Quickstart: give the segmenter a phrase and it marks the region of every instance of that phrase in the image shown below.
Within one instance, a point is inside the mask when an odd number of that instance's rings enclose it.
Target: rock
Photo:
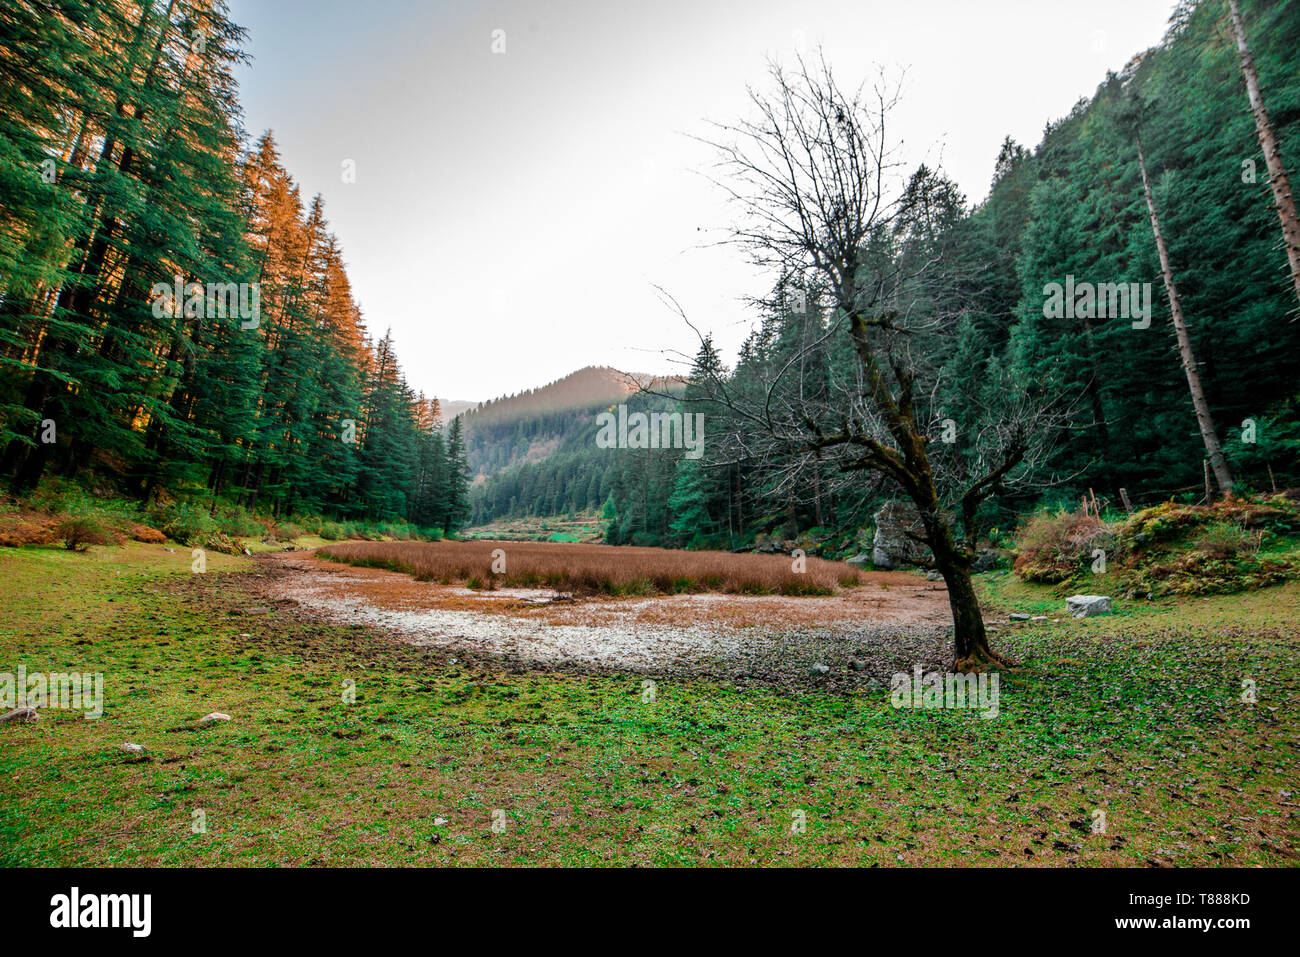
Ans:
[[[851,658],[848,663],[851,670],[858,671],[864,671],[869,667],[868,662],[857,658]]]
[[[1047,616],[1041,615],[1036,616],[1032,616],[1031,621],[1044,621],[1048,620]]]
[[[1106,596],[1088,595],[1074,595],[1066,599],[1067,609],[1071,615],[1077,618],[1112,614],[1113,610],[1112,599]]]
[[[216,721],[229,721],[233,719],[228,714],[213,712],[204,716],[199,720],[199,724],[207,724]]]
[[[442,826],[448,823],[447,819],[440,817],[435,817],[434,822],[433,822],[435,826]]]
[[[873,516],[876,529],[872,544],[872,561],[877,568],[894,569],[928,559],[930,554],[928,548],[908,537],[907,533],[920,534],[922,530],[918,515],[913,507],[901,501],[886,502]]]
[[[35,708],[29,707],[21,707],[10,711],[3,715],[0,715],[0,724],[4,724],[12,722],[33,722],[39,720],[39,716]]]
[[[829,666],[823,663],[814,663],[810,669],[810,675],[824,675],[830,672]]]
[[[1016,621],[1029,621],[1033,619],[1030,615],[1022,613],[1010,613],[1008,616],[1009,620]]]
[[[943,580],[942,574],[935,570],[928,570],[925,576],[928,581],[939,581]]]
[[[136,743],[130,742],[126,742],[120,745],[120,749],[125,752],[134,757],[143,757],[147,750],[142,746]]]
[[[992,571],[998,567],[1002,560],[1002,556],[997,552],[992,550],[986,550],[979,553],[972,565],[972,571],[976,573],[982,573]]]
[[[862,552],[846,560],[847,564],[859,568],[867,566],[871,561],[871,556],[864,552]]]

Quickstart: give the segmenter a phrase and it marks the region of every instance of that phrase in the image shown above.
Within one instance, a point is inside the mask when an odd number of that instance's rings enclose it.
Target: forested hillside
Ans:
[[[602,508],[615,488],[622,486],[626,462],[613,450],[596,446],[596,415],[622,402],[633,408],[672,408],[672,402],[641,393],[679,394],[683,385],[675,379],[625,373],[613,369],[588,367],[540,388],[486,402],[464,416],[467,458],[475,483],[470,491],[471,522],[480,524],[504,518],[543,517]]]
[[[22,492],[52,474],[106,481],[134,497],[192,496],[280,516],[299,512],[377,520],[403,519],[430,528],[455,528],[464,519],[464,462],[458,425],[444,432],[437,404],[408,388],[390,335],[373,338],[352,295],[341,247],[330,230],[321,195],[304,201],[269,132],[247,144],[231,69],[242,57],[243,31],[226,17],[224,2],[173,0],[163,4],[106,0],[6,3],[0,23],[0,473]]]
[[[917,398],[932,441],[942,451],[946,422],[955,436],[1007,401],[1010,383],[1026,383],[1061,402],[1032,487],[1007,488],[981,507],[983,527],[1015,522],[1015,514],[1039,505],[1072,507],[1089,491],[1115,504],[1203,498],[1209,444],[1197,415],[1171,316],[1170,285],[1176,293],[1210,423],[1236,488],[1270,490],[1300,483],[1300,421],[1295,357],[1300,349],[1300,306],[1226,2],[1209,0],[1178,6],[1164,42],[1103,79],[1095,94],[1048,124],[1033,150],[1006,139],[987,198],[973,203],[937,170],[921,167],[912,174],[895,221],[871,241],[902,264],[912,243],[941,265],[921,284],[899,285],[890,293],[913,322],[945,323],[945,335],[926,339],[913,360],[932,375],[933,391]],[[857,528],[881,500],[900,496],[893,481],[849,479],[834,459],[756,451],[754,419],[737,415],[736,397],[764,396],[814,419],[825,400],[828,431],[835,431],[831,385],[852,380],[856,362],[848,336],[827,334],[837,317],[828,292],[792,275],[772,289],[757,327],[729,369],[708,341],[703,341],[683,408],[706,413],[706,455],[698,462],[673,449],[624,452],[620,469],[591,439],[595,431],[567,434],[548,459],[514,470],[508,495],[494,482],[478,516],[607,505],[613,542],[735,544],[759,531]],[[1300,3],[1239,3],[1260,93],[1281,159],[1293,168],[1300,151],[1300,79],[1292,59],[1300,37]],[[1132,289],[1131,315],[1049,307],[1051,284]],[[955,440],[949,453],[959,470],[975,471],[980,453],[973,444]],[[1170,263],[1169,283],[1164,278],[1151,222],[1155,209]],[[522,441],[515,435],[479,453],[485,459]],[[1139,141],[1150,187],[1150,205],[1144,192]]]

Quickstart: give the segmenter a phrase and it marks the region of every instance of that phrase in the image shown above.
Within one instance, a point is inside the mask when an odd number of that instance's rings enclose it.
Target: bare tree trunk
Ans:
[[[1276,209],[1281,223],[1283,238],[1297,299],[1300,299],[1300,222],[1292,189],[1281,159],[1276,137],[1261,95],[1257,74],[1236,0],[1228,0],[1232,25],[1259,142],[1264,155]]]
[[[971,555],[958,547],[952,535],[950,524],[938,509],[937,494],[931,501],[930,508],[922,508],[921,517],[934,558],[935,566],[945,580],[953,623],[953,662],[951,667],[954,672],[972,673],[1009,666],[1014,663],[990,648],[981,609],[971,576]],[[927,497],[922,489],[922,498]]]
[[[1220,488],[1225,495],[1232,493],[1234,483],[1220,444],[1202,387],[1195,357],[1181,307],[1181,302],[1171,267],[1167,248],[1162,234],[1150,184],[1140,137],[1137,146],[1145,200],[1148,208],[1165,286],[1170,304],[1172,320],[1176,331],[1179,349],[1197,419],[1209,460]]]

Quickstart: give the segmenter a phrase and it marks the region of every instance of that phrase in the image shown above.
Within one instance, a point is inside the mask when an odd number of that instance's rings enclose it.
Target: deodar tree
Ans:
[[[730,418],[723,436],[705,426],[708,442],[735,443],[734,458],[777,464],[792,487],[830,469],[842,477],[878,473],[910,499],[920,516],[915,538],[928,546],[947,586],[954,628],[953,670],[969,672],[1011,664],[990,646],[972,579],[980,505],[987,497],[1030,479],[1069,412],[1068,403],[1036,396],[1032,383],[1014,382],[993,363],[958,403],[943,362],[966,295],[981,284],[986,268],[954,254],[952,226],[961,219],[965,202],[950,182],[924,166],[905,176],[888,143],[886,123],[897,98],[884,84],[850,93],[841,90],[825,63],[798,62],[793,70],[771,66],[772,92],[750,92],[756,118],[718,127],[708,143],[721,152],[716,180],[740,207],[740,219],[728,237],[746,249],[756,264],[773,269],[788,301],[792,291],[807,319],[800,343],[754,387],[739,389],[720,376],[713,379],[711,398]],[[815,388],[807,377],[816,368]]]

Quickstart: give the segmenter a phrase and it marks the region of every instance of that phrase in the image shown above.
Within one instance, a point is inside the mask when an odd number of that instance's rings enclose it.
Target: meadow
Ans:
[[[184,866],[349,865],[943,865],[1296,866],[1300,831],[1297,782],[1300,583],[1248,594],[1150,602],[1140,614],[1028,624],[1000,632],[997,645],[1021,664],[1003,676],[1000,714],[992,721],[973,711],[894,709],[887,687],[840,693],[664,675],[647,696],[644,675],[510,667],[492,659],[412,645],[373,628],[317,621],[265,597],[262,560],[213,554],[206,574],[192,574],[188,554],[134,542],[79,554],[54,545],[0,550],[0,660],[7,669],[104,673],[104,716],[50,710],[37,722],[0,725],[0,865]],[[992,608],[1036,613],[1060,607],[1050,588],[1002,577],[984,589]],[[1243,677],[1257,683],[1258,703],[1241,701]],[[231,715],[230,722],[198,723],[213,710]],[[141,757],[120,750],[128,740],[147,749]]]

